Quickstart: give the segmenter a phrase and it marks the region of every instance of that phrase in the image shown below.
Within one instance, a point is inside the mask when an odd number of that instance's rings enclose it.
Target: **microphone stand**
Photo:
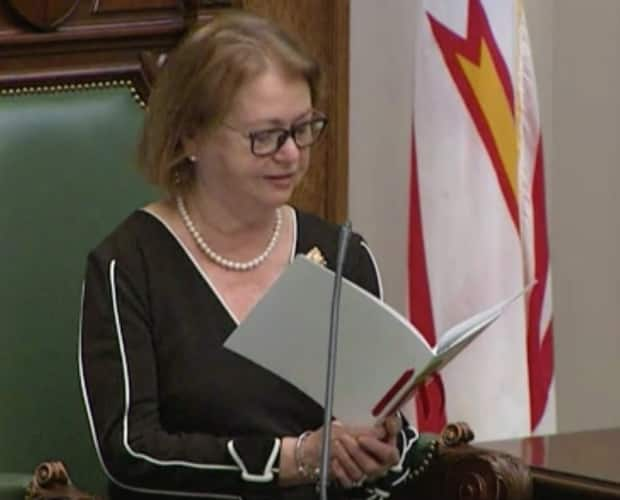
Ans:
[[[320,471],[320,500],[327,500],[327,490],[331,437],[331,421],[333,410],[333,401],[337,352],[337,341],[339,322],[340,294],[341,290],[343,269],[348,245],[352,231],[351,221],[347,221],[340,230],[336,265],[331,305],[328,356],[328,367],[326,381],[324,411],[324,419]]]

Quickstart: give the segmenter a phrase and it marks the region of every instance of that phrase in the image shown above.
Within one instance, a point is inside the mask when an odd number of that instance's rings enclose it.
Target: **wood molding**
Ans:
[[[39,30],[48,31],[54,29],[66,21],[78,7],[80,0],[6,0],[7,4],[17,16],[34,28]]]
[[[126,0],[93,0],[92,13],[97,14],[115,12],[128,12],[143,11],[175,8],[177,5],[177,0],[135,0],[131,2],[127,2]]]

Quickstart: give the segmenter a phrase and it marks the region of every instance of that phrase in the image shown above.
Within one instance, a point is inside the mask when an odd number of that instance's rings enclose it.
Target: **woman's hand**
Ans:
[[[398,435],[402,429],[402,420],[399,414],[393,414],[385,418],[383,424],[383,428],[385,429],[387,441],[392,441],[396,444],[396,439]]]
[[[372,460],[367,462],[366,473],[367,479],[372,480],[382,477],[387,473],[389,469],[399,463],[400,455],[397,445],[397,437],[402,428],[402,422],[401,417],[395,414],[387,417],[382,424],[382,428],[384,432],[384,437],[378,440],[373,438],[367,434],[363,434],[358,437],[358,443],[368,456],[372,457]]]
[[[389,468],[398,463],[399,453],[396,444],[396,437],[400,429],[400,418],[394,416],[388,418],[381,426],[365,427],[358,427],[346,426],[339,421],[332,422],[331,436],[330,478],[338,480],[343,486],[348,488],[361,484],[364,480],[377,478],[383,476]],[[319,429],[308,436],[304,443],[303,452],[304,461],[308,464],[318,467],[320,463],[323,431]]]

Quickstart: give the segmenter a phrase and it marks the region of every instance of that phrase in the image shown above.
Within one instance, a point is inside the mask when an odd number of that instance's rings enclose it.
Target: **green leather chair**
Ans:
[[[0,91],[0,500],[24,498],[24,491],[38,463],[50,460],[62,460],[67,466],[72,479],[81,489],[100,494],[105,492],[105,479],[96,454],[82,401],[77,352],[81,288],[87,252],[129,213],[155,197],[133,168],[135,144],[143,116],[142,106],[127,80],[86,85]]]

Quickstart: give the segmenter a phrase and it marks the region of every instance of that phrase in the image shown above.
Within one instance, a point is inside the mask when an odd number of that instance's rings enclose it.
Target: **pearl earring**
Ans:
[[[189,154],[188,159],[191,163],[196,163],[197,161],[197,156],[195,155],[190,155]]]

